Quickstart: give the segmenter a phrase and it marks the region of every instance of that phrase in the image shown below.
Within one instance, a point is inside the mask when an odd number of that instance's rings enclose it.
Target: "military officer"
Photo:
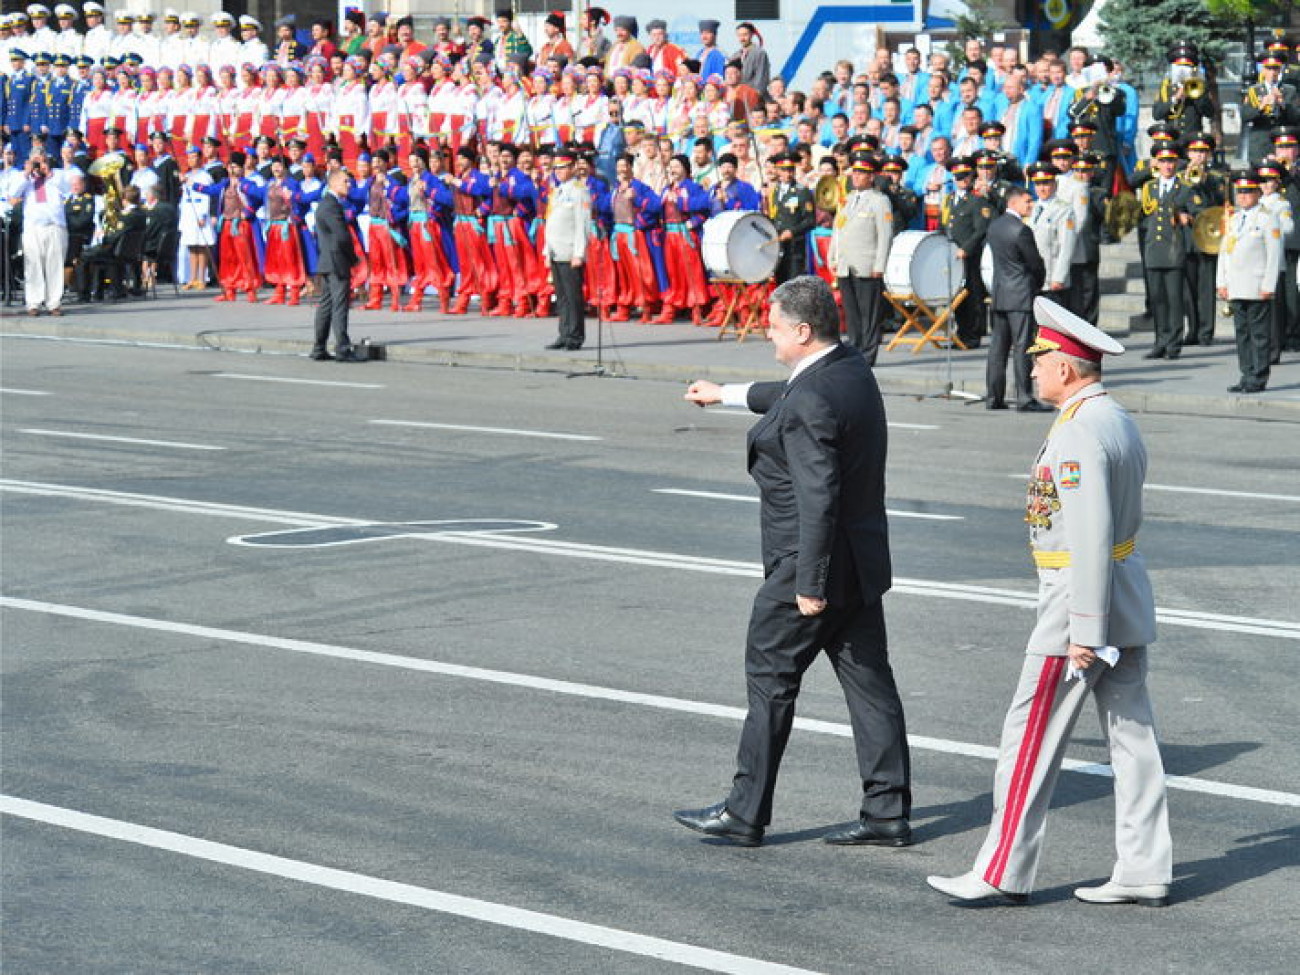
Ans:
[[[104,7],[99,3],[92,0],[82,4],[82,10],[87,26],[82,42],[81,54],[97,62],[110,53],[112,34],[104,22]]]
[[[941,229],[958,248],[957,255],[963,262],[967,297],[957,309],[957,338],[969,349],[978,348],[986,331],[985,290],[980,272],[980,263],[989,224],[996,215],[993,204],[973,192],[974,168],[969,158],[958,158],[948,165],[955,184],[955,192],[945,201],[941,211]]]
[[[1293,124],[1300,120],[1300,106],[1295,88],[1281,81],[1281,73],[1287,59],[1276,53],[1267,53],[1260,62],[1260,81],[1246,89],[1241,106],[1242,124],[1246,140],[1248,161],[1253,165],[1265,158],[1271,150],[1273,131],[1278,127]]]
[[[994,217],[1004,212],[1007,191],[1015,184],[1002,175],[1004,168],[1002,158],[994,151],[981,149],[974,153],[972,157],[976,172],[976,179],[973,193],[984,198],[992,207]]]
[[[1260,205],[1260,187],[1258,178],[1248,171],[1233,180],[1236,207],[1230,218],[1219,256],[1216,285],[1219,298],[1231,301],[1241,378],[1228,392],[1257,393],[1264,391],[1270,372],[1271,301],[1276,287],[1283,250],[1281,230],[1273,216]]]
[[[772,158],[779,180],[772,194],[770,216],[776,228],[780,242],[780,258],[774,274],[775,281],[779,284],[806,273],[806,243],[808,233],[813,229],[816,219],[814,200],[811,191],[795,179],[797,162],[793,155],[784,153]]]
[[[1277,364],[1280,360],[1283,335],[1286,331],[1287,312],[1285,263],[1287,249],[1294,251],[1296,247],[1292,242],[1296,236],[1296,222],[1291,200],[1286,191],[1287,175],[1285,167],[1277,160],[1270,157],[1262,161],[1255,171],[1261,187],[1260,206],[1271,214],[1277,223],[1283,244],[1283,258],[1279,263],[1279,277],[1271,304],[1270,348],[1269,357],[1270,364]]]
[[[1215,255],[1200,251],[1194,244],[1188,251],[1185,272],[1189,295],[1187,332],[1184,345],[1212,345],[1217,313],[1215,294]],[[1223,205],[1226,199],[1226,178],[1212,169],[1211,160],[1215,145],[1214,137],[1207,135],[1192,135],[1185,142],[1188,163],[1178,176],[1189,191],[1188,211],[1194,222],[1204,211]]]
[[[1155,151],[1153,165],[1155,175],[1143,185],[1140,195],[1143,257],[1155,334],[1153,348],[1143,357],[1150,359],[1178,359],[1181,354],[1185,313],[1183,268],[1188,254],[1190,190],[1177,178],[1176,169],[1181,157],[1174,145],[1162,145]]]
[[[585,338],[583,311],[583,269],[588,231],[592,216],[591,196],[584,182],[573,178],[577,160],[573,150],[562,149],[555,152],[552,164],[552,174],[558,182],[549,193],[546,220],[546,252],[551,264],[559,326],[558,338],[546,348],[575,351],[581,348]]]
[[[1046,270],[1043,286],[1044,293],[1060,302],[1069,298],[1071,261],[1074,253],[1077,230],[1074,207],[1057,193],[1057,172],[1051,164],[1039,162],[1030,165],[1028,176],[1036,197],[1028,222]]]
[[[54,11],[59,28],[54,44],[53,53],[66,55],[73,60],[82,54],[83,38],[76,28],[77,11],[67,3],[55,6]]]
[[[838,282],[850,342],[861,351],[870,365],[875,365],[881,334],[881,309],[883,276],[893,235],[893,215],[890,200],[874,185],[877,169],[873,156],[861,154],[851,163],[849,172],[850,190],[834,219],[828,262]]]
[[[1034,885],[1050,800],[1073,727],[1091,691],[1109,749],[1115,786],[1115,862],[1110,880],[1100,886],[1076,888],[1074,896],[1085,903],[1165,906],[1172,877],[1172,853],[1164,774],[1146,682],[1148,645],[1156,638],[1154,599],[1142,555],[1136,551],[1147,457],[1135,422],[1101,384],[1102,355],[1124,353],[1123,345],[1042,296],[1033,305],[1039,334],[1031,349],[1039,398],[1057,407],[1058,415],[1032,467],[1026,515],[1039,582],[1037,615],[1017,689],[1005,719],[994,783],[994,811],[990,829],[969,873],[926,878],[929,885],[957,901],[1006,900],[1023,904]]]
[[[907,169],[907,162],[899,155],[888,155],[883,160],[880,167],[881,173],[878,184],[890,202],[893,215],[893,225],[896,232],[912,228],[921,213],[921,201],[915,192],[904,183],[903,177]]]
[[[1170,123],[1184,138],[1196,134],[1216,120],[1217,112],[1199,69],[1199,58],[1197,48],[1189,42],[1182,42],[1169,50],[1170,72],[1161,83],[1153,107],[1153,119]],[[1188,89],[1191,82],[1198,82],[1202,91],[1194,98],[1190,97]]]
[[[10,50],[11,73],[3,79],[3,116],[0,120],[14,150],[19,163],[25,161],[31,149],[31,128],[30,119],[33,83],[33,77],[26,69],[27,55],[25,51],[15,47]]]
[[[1098,324],[1100,295],[1099,280],[1100,247],[1104,229],[1106,193],[1092,178],[1100,165],[1100,158],[1089,152],[1074,159],[1071,178],[1080,188],[1075,198],[1075,216],[1077,229],[1074,252],[1071,261],[1071,286],[1070,305],[1073,312],[1094,326]]]
[[[1286,280],[1286,299],[1288,303],[1285,333],[1282,338],[1282,349],[1286,351],[1300,351],[1300,284],[1297,280],[1297,268],[1300,263],[1300,232],[1285,238],[1284,272]],[[1289,126],[1275,130],[1273,155],[1284,167],[1287,173],[1282,188],[1291,204],[1293,213],[1299,208],[1300,198],[1300,128]]]

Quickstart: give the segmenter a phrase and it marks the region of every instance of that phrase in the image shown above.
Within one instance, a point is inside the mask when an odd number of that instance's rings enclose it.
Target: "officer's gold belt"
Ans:
[[[1055,569],[1065,568],[1071,566],[1071,553],[1067,551],[1054,551],[1032,550],[1032,555],[1037,568]],[[1111,556],[1114,561],[1123,561],[1134,553],[1136,544],[1135,537],[1112,546]]]

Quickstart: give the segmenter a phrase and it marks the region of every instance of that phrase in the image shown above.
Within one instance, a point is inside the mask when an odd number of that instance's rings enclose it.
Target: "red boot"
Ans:
[[[691,313],[692,324],[698,327],[703,324],[702,306],[692,306]]]
[[[676,307],[665,303],[662,310],[658,316],[649,321],[653,324],[669,324],[673,322],[676,316]]]
[[[534,317],[528,298],[521,298],[515,302],[513,313],[513,317],[520,318],[527,318]]]
[[[467,313],[470,300],[469,293],[462,292],[455,300],[449,308],[446,305],[446,300],[444,297],[444,310],[447,314],[454,315],[464,315]]]
[[[232,302],[236,300],[236,295],[233,288],[224,288],[223,293],[215,298],[216,301],[221,302]]]
[[[422,305],[422,289],[417,289],[416,293],[413,294],[410,300],[401,310],[407,312],[420,312]]]
[[[295,286],[289,289],[287,304],[289,306],[298,306],[301,302],[302,286]]]
[[[508,298],[503,296],[499,300],[495,307],[490,311],[486,313],[492,317],[509,317],[511,314],[511,306]]]
[[[248,301],[251,303],[258,303],[257,291],[256,287],[248,290],[247,293]]]
[[[448,289],[444,288],[439,290],[439,300],[442,313],[447,314],[457,314],[451,309],[455,306],[451,304],[451,298]]]
[[[630,310],[628,306],[620,305],[615,307],[613,311],[609,316],[607,320],[611,322],[626,322],[630,320]]]
[[[383,293],[383,286],[371,284],[369,294],[369,299],[363,307],[364,310],[377,310],[382,307]]]
[[[285,303],[285,286],[281,285],[276,285],[274,291],[273,297],[267,300],[265,304],[272,305],[279,305]]]
[[[396,288],[390,288],[391,301],[390,310],[396,312],[402,310],[400,299],[400,289]]]

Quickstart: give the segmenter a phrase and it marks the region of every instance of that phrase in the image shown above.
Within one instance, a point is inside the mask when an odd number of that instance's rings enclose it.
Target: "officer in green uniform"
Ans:
[[[1016,185],[1004,176],[1002,161],[998,154],[988,150],[978,150],[972,157],[976,170],[976,194],[987,200],[992,207],[994,217],[1004,212],[1007,191]]]
[[[1188,323],[1184,345],[1212,345],[1217,313],[1215,291],[1216,255],[1200,251],[1194,244],[1188,252],[1185,273],[1190,299],[1188,303]],[[1178,176],[1190,194],[1187,211],[1194,220],[1207,210],[1224,204],[1226,197],[1226,175],[1212,169],[1211,162],[1216,143],[1211,135],[1192,135],[1186,141],[1187,164]]]
[[[68,245],[65,258],[65,267],[71,269],[75,267],[82,251],[89,243],[95,231],[95,197],[87,191],[85,177],[73,176],[71,182],[71,192],[65,201],[64,207],[68,238]]]
[[[807,273],[807,236],[816,224],[815,204],[812,192],[795,180],[796,162],[794,155],[783,153],[773,159],[779,180],[773,192],[770,216],[776,228],[780,245],[780,258],[774,274],[778,284]]]
[[[1189,250],[1191,216],[1188,210],[1192,194],[1178,177],[1176,170],[1182,155],[1173,145],[1161,145],[1154,153],[1154,176],[1143,185],[1139,198],[1141,205],[1141,225],[1145,228],[1143,254],[1147,277],[1149,303],[1153,314],[1155,336],[1153,348],[1143,357],[1150,359],[1178,359],[1181,353],[1185,313],[1184,289],[1185,285],[1184,268]]]
[[[1071,193],[1075,198],[1075,211],[1078,230],[1071,267],[1070,310],[1094,326],[1098,324],[1100,295],[1099,280],[1100,247],[1104,228],[1106,197],[1105,190],[1093,183],[1093,176],[1101,167],[1101,158],[1088,152],[1074,159],[1071,173],[1063,180],[1074,180],[1078,188]]]
[[[1177,140],[1177,131],[1166,122],[1157,122],[1148,127],[1147,133],[1152,143],[1151,148],[1152,158],[1138,160],[1129,179],[1130,186],[1140,200],[1142,188],[1154,175],[1154,155],[1162,146],[1174,144]],[[1142,265],[1145,301],[1144,318],[1150,320],[1154,317],[1151,305],[1152,285],[1147,274],[1146,261],[1146,222],[1139,219],[1137,227],[1140,260]]]
[[[948,167],[956,187],[956,192],[946,199],[941,209],[941,229],[958,248],[958,255],[964,262],[965,286],[969,294],[956,311],[957,336],[968,349],[978,348],[986,331],[985,290],[980,271],[980,263],[988,226],[995,215],[993,203],[973,192],[975,171],[971,159],[963,157],[950,162]]]
[[[1300,351],[1300,285],[1297,281],[1297,268],[1300,263],[1300,233],[1294,233],[1285,239],[1284,268],[1287,292],[1287,313],[1282,345],[1282,351]],[[1274,157],[1286,168],[1286,177],[1283,186],[1294,213],[1300,210],[1300,128],[1289,126],[1274,130]]]
[[[1170,74],[1161,82],[1153,107],[1153,118],[1173,125],[1184,138],[1197,134],[1213,123],[1217,116],[1217,110],[1210,96],[1204,77],[1200,72],[1198,49],[1191,42],[1180,42],[1169,50]],[[1195,87],[1199,83],[1201,91],[1195,98],[1191,97]]]

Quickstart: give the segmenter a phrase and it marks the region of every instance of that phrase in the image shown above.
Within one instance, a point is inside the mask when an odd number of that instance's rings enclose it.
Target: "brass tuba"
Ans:
[[[1205,95],[1207,88],[1206,80],[1201,75],[1194,75],[1186,80],[1183,86],[1184,98],[1189,101],[1197,101]]]
[[[826,174],[819,178],[814,190],[815,207],[830,213],[838,212],[846,197],[843,186],[837,176]]]
[[[125,164],[125,159],[118,153],[110,153],[95,160],[90,166],[88,174],[103,181],[104,187],[104,206],[102,220],[102,230],[105,237],[117,232],[122,228],[122,188],[120,174]]]

